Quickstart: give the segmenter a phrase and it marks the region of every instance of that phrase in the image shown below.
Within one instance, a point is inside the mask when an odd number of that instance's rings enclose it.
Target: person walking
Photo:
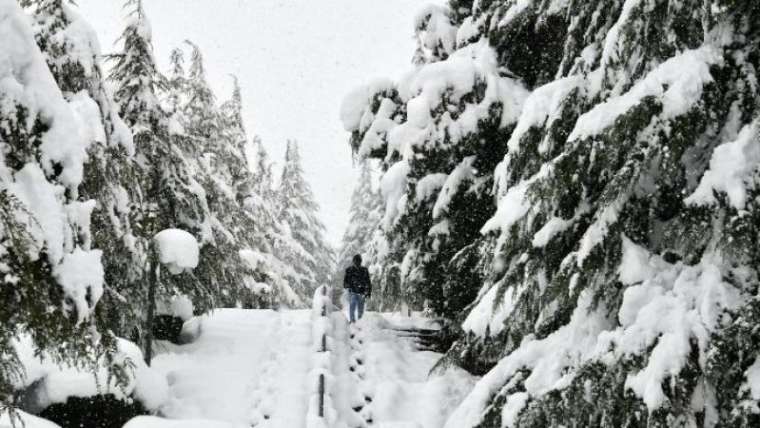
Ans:
[[[367,268],[362,265],[362,257],[358,254],[353,257],[353,264],[346,269],[344,277],[344,287],[349,293],[349,322],[353,323],[362,318],[364,312],[365,300],[371,297],[371,291],[372,287],[369,273]]]

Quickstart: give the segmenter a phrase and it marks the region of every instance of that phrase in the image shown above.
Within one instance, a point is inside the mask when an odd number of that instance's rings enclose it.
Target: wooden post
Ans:
[[[325,352],[327,351],[326,338],[326,334],[323,334],[322,339],[322,343],[321,352]]]
[[[319,397],[318,416],[323,419],[324,415],[324,404],[325,398],[324,400],[325,390],[325,379],[324,374],[319,374]]]

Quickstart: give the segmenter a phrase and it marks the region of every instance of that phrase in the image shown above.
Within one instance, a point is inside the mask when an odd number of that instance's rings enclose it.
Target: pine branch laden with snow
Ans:
[[[64,96],[81,121],[86,132],[83,136],[89,143],[83,177],[79,191],[81,200],[91,200],[89,225],[79,232],[84,246],[98,248],[103,252],[102,260],[105,278],[110,290],[100,307],[115,316],[103,317],[110,320],[121,319],[121,322],[110,322],[106,328],[125,335],[135,327],[134,323],[126,322],[125,309],[114,304],[111,296],[132,288],[142,275],[145,246],[135,237],[130,210],[132,205],[138,203],[140,192],[132,186],[136,177],[133,162],[134,146],[131,131],[117,114],[117,107],[104,86],[99,43],[94,31],[76,12],[73,7],[60,0],[40,0],[31,3],[30,11],[33,17],[36,40],[55,79]],[[92,234],[83,234],[91,228]]]
[[[0,398],[5,403],[10,399],[9,394],[28,379],[22,361],[14,344],[21,334],[29,335],[33,349],[49,353],[58,363],[86,365],[113,347],[113,337],[100,338],[93,329],[95,308],[103,294],[104,276],[101,250],[91,248],[91,215],[96,203],[79,197],[88,151],[93,143],[92,132],[102,125],[98,117],[92,115],[93,102],[83,97],[68,101],[57,85],[35,40],[33,24],[14,0],[3,0],[0,4],[0,39],[2,43],[0,58],[0,143],[3,153],[0,159],[0,269],[4,281],[5,303],[0,310],[0,321],[4,327],[0,335]]]
[[[425,60],[398,82],[376,82],[352,92],[343,104],[342,119],[358,154],[384,161],[385,233],[390,244],[385,259],[386,275],[397,275],[402,292],[425,297],[437,312],[456,318],[464,330],[446,358],[486,375],[448,421],[446,427],[675,426],[754,426],[758,421],[756,327],[759,322],[755,297],[758,291],[757,213],[759,92],[757,82],[760,10],[753,2],[722,2],[641,0],[576,2],[530,1],[451,2],[447,22],[457,26],[454,49],[447,55]],[[450,31],[424,37],[441,46]],[[447,268],[466,280],[451,281]]]

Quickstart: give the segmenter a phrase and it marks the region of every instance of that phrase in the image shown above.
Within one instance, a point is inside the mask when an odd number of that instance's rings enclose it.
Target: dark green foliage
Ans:
[[[484,408],[468,409],[470,415],[484,415],[477,427],[503,427],[502,410],[509,399],[525,398],[526,404],[513,425],[523,427],[635,427],[750,426],[757,423],[758,402],[751,395],[746,373],[757,358],[755,295],[758,288],[758,168],[742,173],[743,207],[736,206],[735,196],[713,189],[714,201],[690,201],[716,156],[716,148],[734,141],[742,129],[750,131],[752,144],[758,144],[759,93],[756,83],[760,60],[760,6],[751,2],[652,1],[642,2],[615,0],[553,2],[545,1],[484,0],[476,3],[451,1],[449,15],[465,37],[449,59],[487,43],[496,51],[501,79],[515,79],[532,91],[533,104],[517,124],[482,120],[475,131],[458,141],[441,124],[463,112],[446,89],[431,113],[435,126],[423,142],[409,141],[413,155],[388,153],[374,145],[368,156],[383,159],[388,168],[400,161],[410,163],[405,205],[399,220],[386,232],[390,243],[387,273],[402,268],[397,294],[459,323],[469,314],[496,313],[504,303],[511,307],[496,333],[492,324],[479,334],[462,331],[440,365],[455,363],[476,374],[484,374],[501,360],[525,365],[504,378],[504,385],[486,383],[493,395]],[[685,277],[657,280],[664,293],[697,312],[704,326],[687,333],[688,356],[676,358],[678,369],[667,373],[661,383],[665,398],[650,410],[626,383],[628,377],[646,368],[658,345],[666,342],[664,331],[643,340],[641,349],[626,355],[565,356],[559,348],[533,358],[553,359],[573,380],[561,388],[535,392],[523,383],[535,373],[520,352],[532,343],[561,344],[578,339],[571,333],[579,305],[609,325],[588,335],[598,341],[634,328],[620,309],[637,307],[629,290],[647,284],[623,282],[621,271],[624,246],[635,245],[661,269],[681,274],[710,268],[720,273],[718,284],[731,298],[702,295],[694,302],[688,293],[704,293],[705,284],[684,285]],[[417,183],[434,173],[448,174],[467,156],[476,156],[478,187],[463,179],[444,214],[432,215],[438,194],[416,200]],[[662,75],[663,63],[707,52],[720,59],[701,60],[710,77],[701,83],[688,79],[696,92],[681,91],[678,69]],[[480,229],[497,212],[491,198],[500,203],[525,204],[524,212],[504,225],[487,225],[484,237]],[[390,118],[404,123],[409,100],[391,94],[396,110]],[[448,221],[449,233],[430,237],[428,233],[443,217]],[[479,102],[483,90],[476,85],[463,102]],[[353,133],[352,144],[361,151],[364,128]],[[488,291],[496,296],[490,307],[480,298]],[[379,103],[375,99],[367,107],[379,115]],[[705,327],[711,340],[696,332]],[[686,60],[682,68],[697,67]],[[714,319],[707,307],[719,312]]]
[[[153,337],[157,340],[165,340],[177,344],[181,344],[180,340],[180,336],[184,322],[181,318],[169,315],[157,315],[154,320],[153,329]]]
[[[726,327],[714,333],[707,356],[706,377],[714,387],[721,420],[735,427],[748,427],[757,426],[760,422],[760,413],[756,412],[757,403],[750,395],[745,383],[745,372],[760,356],[760,329],[757,324],[760,319],[760,300],[754,298],[745,304],[732,318],[731,322],[727,323]]]
[[[136,400],[119,400],[112,394],[106,394],[89,397],[69,397],[65,403],[52,404],[40,413],[40,417],[51,421],[59,425],[63,428],[120,428],[134,417],[148,414],[147,410]]]

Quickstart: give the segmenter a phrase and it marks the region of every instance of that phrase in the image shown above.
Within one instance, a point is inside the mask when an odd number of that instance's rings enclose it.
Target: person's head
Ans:
[[[360,254],[356,254],[353,258],[353,264],[356,266],[361,266],[362,262],[362,258]]]

